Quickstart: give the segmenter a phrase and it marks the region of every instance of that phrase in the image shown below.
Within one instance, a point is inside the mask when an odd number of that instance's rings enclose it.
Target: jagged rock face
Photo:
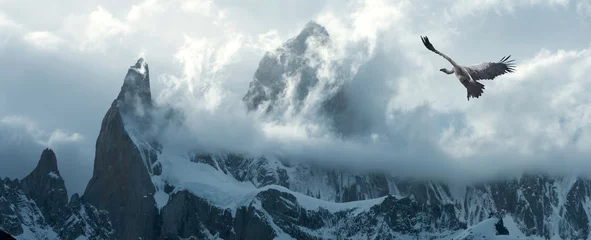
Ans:
[[[43,228],[47,227],[48,225],[43,217],[43,215],[35,203],[28,199],[22,189],[19,180],[3,179],[5,180],[0,179],[0,227],[5,231],[13,236],[17,236],[24,233],[23,225],[27,226]]]
[[[68,204],[66,187],[57,167],[57,161],[54,151],[45,148],[36,168],[21,181],[8,179],[0,180],[0,228],[14,236],[25,239],[55,239],[74,240],[81,236],[91,239],[113,239],[113,232],[107,212],[97,210],[91,205],[79,199],[78,194],[74,194]]]
[[[195,162],[207,164],[225,173],[231,175],[239,181],[248,181],[259,187],[275,184],[285,187],[289,187],[287,172],[285,168],[277,161],[272,162],[263,156],[258,158],[250,158],[235,154],[220,155],[214,154],[201,154],[192,157],[192,161]]]
[[[428,182],[404,180],[382,173],[356,173],[352,171],[340,171],[302,163],[292,164],[273,158],[261,157],[253,158],[235,154],[200,154],[192,157],[192,161],[207,164],[227,174],[232,175],[235,179],[253,183],[257,188],[272,185],[279,185],[310,196],[333,202],[348,202],[382,197],[390,194],[404,196],[414,195],[418,202],[433,204],[440,204],[453,202],[447,185]]]
[[[467,215],[467,223],[475,224],[483,219],[482,217],[491,213],[502,211],[512,215],[523,233],[527,235],[534,235],[548,238],[557,237],[563,239],[586,239],[589,234],[589,220],[588,215],[590,207],[588,199],[591,195],[590,189],[591,181],[587,179],[572,177],[568,178],[552,177],[541,174],[535,175],[526,175],[518,179],[493,182],[468,188],[465,198],[464,208]]]
[[[99,136],[97,140],[93,174],[83,196],[85,200],[98,208],[109,212],[111,221],[119,239],[152,239],[154,235],[153,229],[159,229],[154,226],[157,214],[154,197],[155,189],[151,181],[151,173],[160,169],[154,165],[156,153],[145,149],[140,149],[128,131],[129,125],[134,125],[139,132],[144,128],[143,124],[149,125],[149,109],[151,102],[148,67],[141,58],[137,64],[131,67],[126,77],[119,96],[113,103],[103,119]]]
[[[199,239],[210,239],[214,236],[224,239],[235,239],[236,237],[233,228],[234,223],[232,215],[229,209],[224,210],[217,207],[213,206],[205,200],[192,194],[187,191],[181,191],[172,195],[170,201],[161,211],[162,224],[161,239],[175,239],[179,237],[185,239],[192,237]]]
[[[266,113],[275,112],[282,114],[286,109],[291,108],[297,114],[300,110],[303,102],[309,94],[311,89],[315,87],[319,81],[317,74],[321,66],[321,60],[316,51],[310,51],[308,43],[312,42],[319,46],[327,46],[330,42],[330,36],[324,27],[311,20],[296,37],[289,40],[274,52],[266,53],[260,62],[259,65],[249,86],[249,90],[243,98],[248,110],[251,111],[263,106]],[[341,111],[344,107],[344,99],[342,91],[336,91],[328,96],[322,105],[320,114],[335,114]]]
[[[61,218],[54,230],[64,239],[75,239],[79,236],[85,236],[90,239],[114,239],[114,231],[110,221],[108,212],[98,209],[82,200],[76,192],[71,198],[67,208],[70,213],[71,213],[68,218]]]
[[[591,195],[591,181],[580,178],[560,178],[545,176],[541,174],[524,176],[518,179],[512,179],[471,186],[467,186],[463,197],[452,196],[448,186],[444,183],[404,180],[384,174],[367,174],[324,169],[306,164],[290,165],[271,158],[250,158],[237,155],[212,155],[204,154],[193,158],[193,161],[207,164],[241,181],[250,182],[257,187],[279,185],[309,196],[332,202],[349,202],[377,198],[390,194],[414,199],[417,203],[450,208],[460,221],[468,225],[474,225],[488,218],[494,213],[505,211],[513,217],[524,234],[550,238],[554,236],[564,239],[579,239],[589,235],[589,220],[587,215],[591,208],[591,204],[588,199]]]
[[[366,210],[361,206],[332,212],[322,207],[315,209],[310,209],[306,207],[292,194],[274,189],[269,189],[259,193],[249,205],[238,210],[244,212],[253,212],[250,216],[258,216],[264,222],[272,222],[270,230],[261,227],[249,227],[248,229],[263,237],[259,239],[273,239],[276,235],[287,234],[297,239],[356,239],[374,236],[370,239],[395,239],[397,235],[415,236],[421,233],[430,233],[435,236],[446,231],[451,232],[466,228],[465,224],[456,216],[454,207],[450,205],[434,205],[422,204],[409,198],[398,199],[391,196],[385,197],[381,203],[377,203]],[[260,234],[269,230],[272,233]]]
[[[445,236],[455,231],[463,229],[467,226],[456,216],[455,209],[452,205],[436,205],[422,204],[409,198],[398,199],[390,196],[372,206],[362,207],[353,207],[333,212],[322,207],[311,209],[302,204],[298,198],[290,193],[274,189],[270,189],[260,192],[246,205],[237,208],[233,217],[231,209],[222,209],[187,191],[181,191],[172,195],[170,203],[162,209],[163,230],[160,239],[172,238],[195,239],[273,239],[287,235],[297,239],[357,239],[361,237],[374,236],[370,239],[394,239],[397,235],[416,236],[420,233],[429,233],[433,236]]]
[[[65,207],[68,203],[68,197],[64,181],[61,176],[57,166],[57,159],[55,153],[49,149],[45,149],[42,153],[38,164],[34,170],[22,180],[22,185],[24,193],[35,201],[44,214],[45,220],[51,223],[58,221],[65,213]]]

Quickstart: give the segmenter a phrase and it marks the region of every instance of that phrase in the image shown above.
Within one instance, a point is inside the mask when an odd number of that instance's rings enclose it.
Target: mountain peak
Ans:
[[[311,20],[306,24],[300,34],[304,33],[305,32],[313,33],[316,35],[330,36],[329,35],[327,31],[324,26],[320,25],[320,24],[313,20]]]
[[[59,172],[57,165],[57,159],[53,150],[46,148],[42,153],[37,166],[33,171],[22,180],[22,184],[24,192],[37,203],[40,209],[44,210],[44,216],[46,220],[53,221],[57,220],[62,216],[63,208],[68,202],[67,196],[68,197],[64,181]]]
[[[255,110],[264,102],[269,101],[265,111],[267,113],[274,111],[285,111],[288,107],[282,104],[286,103],[291,105],[295,111],[299,111],[302,102],[308,95],[310,90],[318,84],[317,72],[319,67],[318,62],[321,62],[316,50],[317,47],[328,46],[330,42],[330,36],[326,29],[315,21],[311,20],[305,25],[297,36],[291,38],[275,51],[267,54],[262,58],[251,82],[249,86],[249,90],[243,98],[248,111]],[[289,90],[288,86],[293,83],[288,83],[289,78],[300,78],[295,83],[294,92],[286,95],[282,93]],[[279,97],[292,96],[293,98],[286,101],[279,101]]]
[[[53,173],[59,175],[59,171],[57,165],[57,159],[55,154],[53,150],[49,148],[45,148],[42,153],[39,161],[36,168],[35,169],[43,173]]]
[[[151,98],[148,65],[143,58],[139,58],[136,63],[129,68],[119,94],[103,118],[99,134],[96,143],[93,174],[81,198],[97,208],[108,212],[116,235],[120,239],[154,239],[150,228],[154,223],[157,213],[156,204],[153,197],[155,190],[151,180],[151,174],[160,169],[160,165],[155,163],[157,159],[156,153],[152,149],[152,139],[147,139],[152,126],[152,116],[149,111],[153,107]],[[142,217],[138,217],[138,213],[142,213]]]
[[[143,58],[139,58],[135,64],[130,67],[125,77],[123,85],[119,94],[117,100],[125,103],[134,107],[152,107],[152,102],[150,89],[149,68],[147,63]],[[135,105],[139,102],[140,106]]]
[[[308,48],[308,43],[309,39],[314,39],[319,40],[321,44],[326,44],[329,40],[330,36],[328,32],[324,27],[313,20],[307,23],[297,36],[287,41],[284,46],[287,49],[291,52],[300,55],[304,54]]]

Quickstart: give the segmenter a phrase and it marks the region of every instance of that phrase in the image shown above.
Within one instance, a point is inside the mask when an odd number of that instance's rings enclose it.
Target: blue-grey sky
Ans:
[[[591,147],[591,98],[587,92],[591,85],[591,2],[584,0],[469,0],[451,1],[367,0],[261,1],[209,0],[61,1],[0,0],[0,176],[23,178],[35,165],[44,147],[56,149],[59,166],[70,193],[82,191],[91,175],[95,143],[103,116],[120,89],[126,70],[142,55],[150,65],[153,95],[157,102],[174,104],[188,112],[190,133],[168,141],[241,151],[278,149],[287,154],[332,165],[377,168],[428,176],[494,176],[500,171],[516,171],[541,168],[559,171],[578,171],[586,165]],[[340,140],[326,132],[315,117],[287,115],[287,121],[280,124],[265,123],[240,112],[240,102],[265,51],[271,50],[298,33],[310,19],[326,26],[335,46],[323,56],[327,62],[349,57],[361,65],[357,77],[345,80],[359,91],[352,102],[358,105],[363,118],[372,124],[366,139]],[[437,48],[465,66],[498,59],[510,53],[517,62],[517,72],[485,83],[486,89],[482,98],[466,101],[464,88],[454,77],[442,74],[437,69],[450,66],[444,59],[426,50],[418,36],[426,34]],[[322,81],[330,81],[330,68]],[[306,103],[312,106],[316,103],[312,98]]]

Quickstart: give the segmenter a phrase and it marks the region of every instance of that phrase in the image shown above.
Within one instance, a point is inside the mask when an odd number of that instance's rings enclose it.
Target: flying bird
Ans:
[[[482,95],[485,88],[483,84],[477,81],[480,80],[492,80],[501,75],[513,72],[515,69],[514,60],[509,60],[511,55],[504,57],[499,62],[484,62],[480,64],[471,66],[463,66],[459,65],[449,57],[435,49],[426,36],[425,37],[421,36],[422,41],[426,48],[435,53],[441,56],[451,63],[453,67],[450,71],[444,67],[439,70],[447,74],[454,74],[465,87],[467,90],[467,96],[468,102],[471,96],[473,98],[478,98]]]

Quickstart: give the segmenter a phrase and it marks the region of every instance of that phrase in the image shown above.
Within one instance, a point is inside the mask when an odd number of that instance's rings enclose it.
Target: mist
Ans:
[[[591,87],[591,36],[587,29],[591,24],[586,1],[489,1],[485,3],[468,1],[392,1],[370,0],[346,2],[330,0],[305,4],[292,14],[277,14],[293,7],[292,1],[265,3],[225,1],[208,2],[179,0],[166,3],[158,1],[135,1],[67,3],[72,9],[43,10],[60,7],[40,3],[25,13],[27,1],[0,1],[0,111],[0,131],[2,176],[24,177],[34,166],[44,147],[55,147],[59,165],[70,193],[81,191],[90,177],[95,144],[101,119],[119,90],[128,67],[141,56],[149,63],[153,98],[159,110],[153,114],[162,121],[171,107],[182,116],[175,124],[155,124],[165,150],[180,154],[196,151],[241,153],[255,156],[274,155],[297,162],[308,162],[332,168],[343,168],[364,171],[387,171],[401,176],[459,181],[477,181],[534,171],[555,174],[587,174],[580,170],[591,167],[586,159],[591,149],[591,98],[586,93]],[[294,101],[291,87],[274,105],[277,111],[269,115],[260,111],[247,112],[242,100],[262,57],[299,33],[310,19],[324,26],[330,35],[331,46],[312,45],[308,54],[320,67],[318,82],[305,99]],[[428,35],[436,48],[465,65],[497,60],[510,53],[517,61],[516,72],[484,83],[486,88],[482,98],[466,101],[465,90],[454,77],[443,74],[437,69],[450,66],[445,60],[424,48],[418,37]],[[317,113],[321,103],[339,92],[346,96],[346,108],[337,117]],[[51,134],[62,131],[71,141],[50,143]],[[26,118],[34,128],[26,128],[7,119]],[[292,87],[298,84],[297,78],[285,79]],[[47,21],[36,21],[42,15]]]
[[[309,163],[335,169],[353,169],[363,172],[388,172],[398,176],[441,181],[483,181],[504,177],[513,177],[528,173],[567,174],[586,174],[576,169],[591,167],[584,159],[589,152],[587,147],[581,148],[581,140],[588,138],[588,124],[581,125],[578,132],[551,132],[555,121],[532,120],[541,116],[549,118],[563,118],[568,108],[559,109],[539,102],[557,103],[545,93],[555,90],[561,86],[541,83],[557,78],[565,73],[543,69],[541,58],[560,58],[560,62],[587,72],[576,65],[589,60],[587,49],[580,53],[571,52],[571,58],[561,58],[564,52],[547,52],[531,53],[531,59],[520,58],[516,74],[485,83],[487,87],[483,98],[465,102],[465,91],[455,78],[440,74],[431,62],[446,63],[420,45],[419,39],[411,43],[396,42],[401,46],[392,47],[389,37],[392,32],[405,32],[387,24],[369,30],[355,23],[367,16],[360,10],[354,19],[340,19],[328,14],[318,17],[316,21],[327,28],[332,43],[327,46],[319,45],[317,41],[308,41],[308,58],[318,62],[317,83],[302,102],[294,100],[295,89],[299,83],[297,78],[286,78],[287,88],[274,103],[272,118],[263,111],[266,105],[259,106],[258,111],[247,112],[242,98],[246,91],[237,87],[230,88],[225,82],[233,78],[247,78],[232,72],[234,66],[249,55],[248,50],[235,41],[212,43],[205,49],[188,49],[193,43],[186,43],[177,53],[177,61],[185,67],[181,75],[163,77],[163,81],[174,87],[163,90],[156,101],[160,104],[173,106],[183,112],[184,124],[166,130],[163,148],[181,152],[241,153],[254,156],[271,155],[294,162]],[[328,115],[319,113],[321,104],[335,95],[335,89],[343,89],[347,105],[337,124]],[[556,134],[563,137],[571,136],[573,140],[559,143]],[[527,129],[533,125],[539,131],[535,138]],[[393,11],[382,18],[396,18],[397,11]],[[577,78],[570,80],[580,82],[586,80]],[[534,96],[534,87],[539,96]],[[256,67],[251,64],[253,74]],[[397,8],[405,8],[404,3]]]

